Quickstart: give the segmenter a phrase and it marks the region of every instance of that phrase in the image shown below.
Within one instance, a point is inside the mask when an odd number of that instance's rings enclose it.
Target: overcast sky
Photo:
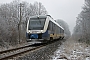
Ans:
[[[83,3],[84,5],[84,0],[20,0],[22,1],[26,1],[30,3],[32,3],[36,1],[41,2],[45,7],[48,12],[48,14],[49,14],[55,19],[61,19],[68,23],[70,31],[72,32],[73,31],[73,27],[74,27],[76,22],[76,18],[82,9]],[[13,1],[14,0],[1,0],[0,3],[9,3]]]

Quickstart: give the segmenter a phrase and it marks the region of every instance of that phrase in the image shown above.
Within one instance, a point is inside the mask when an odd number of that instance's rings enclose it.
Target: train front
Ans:
[[[45,28],[46,30],[45,24],[46,20],[46,16],[33,16],[35,17],[31,17],[28,21],[27,26],[26,38],[27,36],[27,42],[34,42],[38,43],[39,42],[40,43],[44,41],[44,37],[46,33],[46,32]]]

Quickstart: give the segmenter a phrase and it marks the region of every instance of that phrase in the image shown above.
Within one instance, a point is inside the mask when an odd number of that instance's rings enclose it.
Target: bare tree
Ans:
[[[82,41],[90,44],[90,36],[89,38],[90,34],[90,31],[89,33],[90,29],[89,26],[90,28],[90,0],[85,0],[85,5],[84,3],[83,9],[80,14],[79,14],[77,19],[76,24],[74,31],[74,35],[76,33],[80,34],[81,37],[78,39]],[[78,33],[77,31],[78,29]]]
[[[20,4],[19,0],[14,0],[13,2],[5,4],[0,5],[0,41],[2,41],[1,44],[4,42],[8,43],[5,45],[14,45],[18,44],[19,41],[18,34],[19,36],[18,32],[18,28],[20,20],[19,18],[20,18],[19,12],[20,14],[19,4]],[[25,39],[26,27],[26,23],[28,22],[26,22],[30,16],[37,15],[39,14],[38,11],[38,7],[36,2],[33,4],[23,1],[23,3],[22,1],[23,6],[21,10],[21,17],[22,15],[21,24],[21,32],[20,30],[21,34],[21,38],[22,42],[23,42],[27,41]],[[40,15],[44,15],[48,13],[47,12],[44,6],[39,2],[40,6],[39,10],[40,9]]]

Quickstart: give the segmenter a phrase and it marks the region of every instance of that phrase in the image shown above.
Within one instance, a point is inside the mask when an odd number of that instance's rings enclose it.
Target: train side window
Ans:
[[[58,30],[57,29],[59,35],[60,31],[59,30],[60,30],[58,26],[57,25],[58,29]]]
[[[54,24],[52,22],[52,31],[54,31]]]
[[[62,34],[62,30],[61,28],[61,32]]]
[[[52,22],[50,20],[50,30],[52,30]]]
[[[60,29],[58,27],[58,31],[60,34]]]
[[[53,22],[49,21],[48,30],[52,30],[52,23]]]
[[[48,25],[48,30],[50,30],[50,21]]]
[[[61,32],[61,27],[60,29],[60,34]]]
[[[57,34],[61,33],[59,31],[59,26],[55,26],[57,27]]]
[[[53,24],[50,20],[51,24],[51,29],[53,32]]]
[[[64,33],[64,30],[62,30],[63,32],[61,33]]]

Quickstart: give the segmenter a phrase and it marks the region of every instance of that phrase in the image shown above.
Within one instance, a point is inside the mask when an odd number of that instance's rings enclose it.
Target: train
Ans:
[[[36,16],[31,16],[27,22],[26,34],[26,38],[27,42],[31,42],[40,43],[44,43],[50,41],[52,41],[58,39],[63,39],[64,37],[64,28],[62,27],[57,23],[55,21],[50,15],[38,15]]]

